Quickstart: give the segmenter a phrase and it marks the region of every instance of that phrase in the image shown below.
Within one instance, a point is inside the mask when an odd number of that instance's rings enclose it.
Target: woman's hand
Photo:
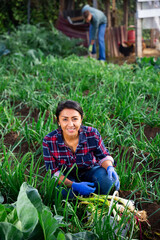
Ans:
[[[79,183],[73,182],[72,187],[73,191],[75,191],[81,194],[82,195],[88,196],[89,194],[94,192],[96,190],[95,186],[94,188],[89,186],[94,186],[94,183],[88,182],[83,182]]]
[[[110,180],[114,179],[115,180],[115,184],[116,190],[119,190],[120,186],[119,178],[118,175],[114,169],[114,167],[112,166],[108,166],[107,169],[107,171],[109,179],[112,179]]]

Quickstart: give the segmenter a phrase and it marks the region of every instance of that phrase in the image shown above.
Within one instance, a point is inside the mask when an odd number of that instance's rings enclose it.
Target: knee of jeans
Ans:
[[[102,167],[99,167],[95,168],[95,171],[93,177],[95,179],[102,179],[106,177],[107,176],[108,176],[106,169],[105,169]]]
[[[109,191],[113,189],[114,192],[114,180],[109,179],[108,176],[108,175],[105,169],[103,167],[101,170],[100,168],[97,175],[96,173],[93,177],[93,181],[96,188],[96,193],[105,194],[107,194]]]
[[[112,194],[115,190],[114,183],[113,181],[105,181],[107,182],[98,183],[98,188],[96,188],[96,192],[100,194],[107,195],[108,193]]]

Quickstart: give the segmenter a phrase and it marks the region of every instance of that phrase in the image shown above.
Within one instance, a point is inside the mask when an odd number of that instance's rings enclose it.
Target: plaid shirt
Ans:
[[[57,172],[61,170],[62,166],[68,168],[66,169],[70,169],[76,162],[77,167],[80,169],[88,169],[98,164],[101,165],[100,162],[107,157],[108,157],[112,158],[109,153],[107,149],[105,147],[101,136],[97,129],[96,129],[92,127],[82,126],[79,131],[79,143],[78,145],[75,153],[72,152],[70,148],[66,146],[63,140],[62,131],[61,129],[57,129],[45,136],[43,140],[43,154],[46,167],[47,170],[50,169],[52,174]]]

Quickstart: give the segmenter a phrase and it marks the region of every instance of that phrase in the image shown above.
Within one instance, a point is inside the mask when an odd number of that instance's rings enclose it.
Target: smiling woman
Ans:
[[[114,184],[117,190],[120,188],[119,178],[113,166],[114,162],[108,151],[105,147],[102,139],[97,129],[90,127],[84,126],[82,125],[83,115],[83,111],[80,105],[74,101],[68,100],[58,104],[56,112],[57,121],[59,128],[50,133],[44,137],[43,142],[43,152],[46,168],[47,170],[51,169],[52,175],[56,176],[59,180],[58,185],[64,180],[64,184],[70,189],[69,197],[71,198],[75,195],[73,193],[84,195],[88,195],[94,192],[102,194],[107,194]],[[67,190],[62,190],[63,197],[67,196],[68,192]],[[78,176],[75,168],[71,169],[75,163],[78,169]],[[69,174],[65,177],[69,170],[71,170]],[[61,170],[63,170],[63,175],[61,171]]]
[[[80,128],[82,121],[82,120],[81,116],[79,112],[73,109],[65,109],[61,111],[59,117],[59,127],[60,125],[63,132],[63,136],[66,142],[68,138],[68,141],[77,140],[78,138],[78,132]]]

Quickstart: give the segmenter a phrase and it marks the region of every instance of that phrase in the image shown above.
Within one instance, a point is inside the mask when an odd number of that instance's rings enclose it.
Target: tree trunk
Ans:
[[[107,17],[107,19],[108,27],[111,27],[111,21],[110,8],[110,0],[106,0],[105,3],[105,13]]]
[[[116,0],[112,0],[112,26],[114,27],[116,24]]]
[[[112,9],[115,10],[116,8],[116,0],[112,0]]]

